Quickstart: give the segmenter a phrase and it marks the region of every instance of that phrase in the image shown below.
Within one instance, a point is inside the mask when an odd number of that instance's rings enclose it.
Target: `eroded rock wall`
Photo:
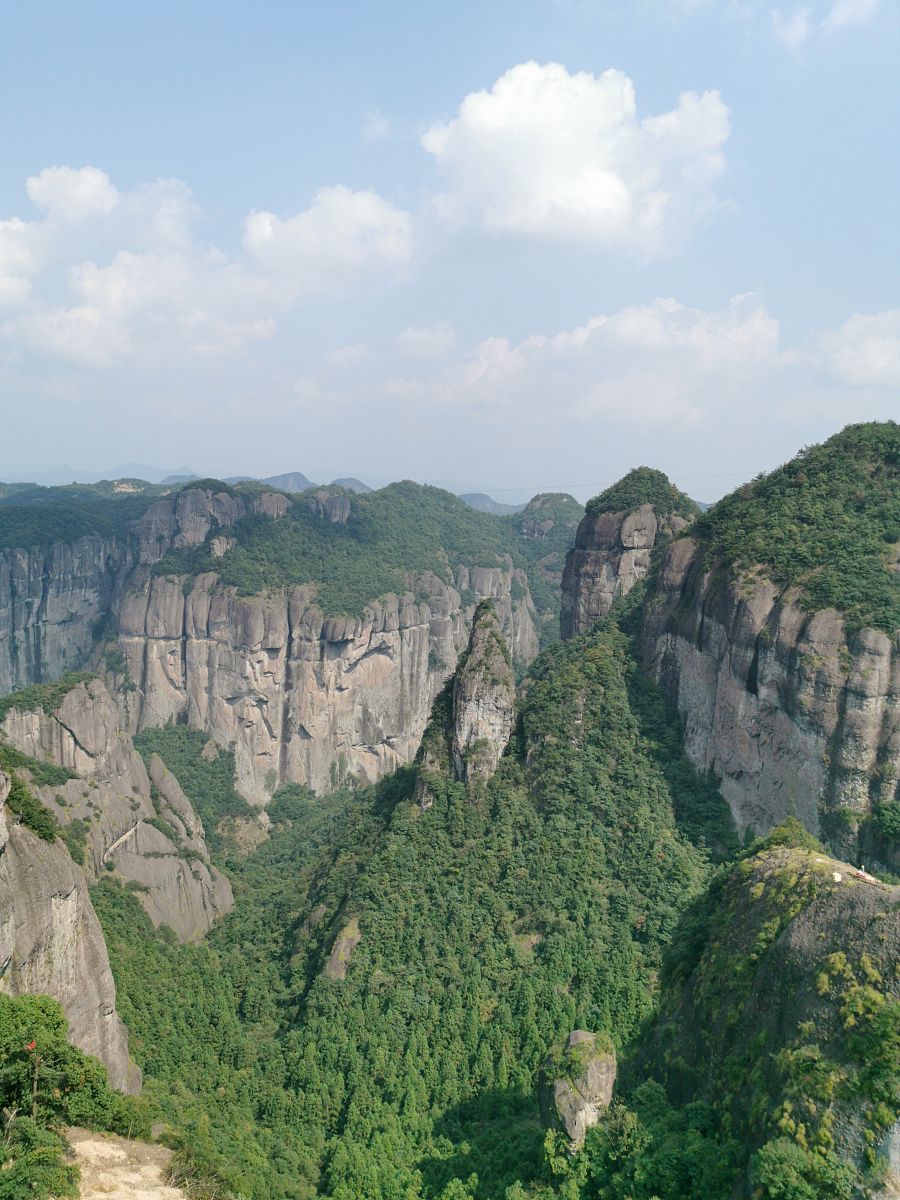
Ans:
[[[91,904],[84,877],[61,843],[41,840],[4,809],[9,790],[9,778],[0,772],[0,988],[9,994],[38,993],[48,994],[62,1004],[69,1021],[72,1042],[105,1063],[112,1086],[133,1094],[140,1090],[140,1071],[129,1061],[127,1033],[115,1007],[116,994],[102,931]]]
[[[871,629],[849,634],[839,613],[832,610],[808,613],[792,591],[781,592],[757,572],[732,581],[724,570],[706,571],[704,546],[688,536],[674,541],[665,554],[655,592],[647,607],[643,651],[648,669],[676,703],[685,725],[685,749],[698,770],[714,770],[739,827],[761,834],[792,814],[844,853],[853,852],[858,822],[878,802],[896,798],[900,773],[900,653],[885,633]]]
[[[523,574],[509,567],[458,569],[453,587],[431,574],[409,580],[410,591],[369,603],[361,617],[322,617],[308,588],[294,588],[246,598],[221,585],[213,572],[195,579],[186,595],[181,578],[139,577],[123,599],[118,616],[119,638],[136,690],[128,697],[129,719],[134,730],[181,720],[210,733],[222,744],[234,744],[238,789],[252,802],[263,806],[282,783],[299,782],[323,791],[350,774],[370,781],[414,757],[437,691],[453,671],[466,642],[477,601],[492,599],[514,660],[524,668],[538,652],[534,612]]]
[[[234,903],[230,884],[210,862],[202,824],[175,779],[158,758],[151,759],[149,774],[128,733],[121,732],[118,708],[102,682],[97,680],[70,689],[56,711],[9,709],[0,728],[4,740],[23,753],[75,773],[67,783],[40,787],[31,782],[31,789],[64,826],[76,821],[84,831],[85,869],[95,878],[112,867],[123,880],[137,884],[136,896],[155,923],[169,925],[182,941],[196,940]]]
[[[606,616],[617,598],[626,595],[649,572],[652,552],[658,541],[684,528],[688,522],[677,514],[658,515],[650,504],[645,504],[632,511],[605,512],[596,516],[586,515],[579,524],[574,545],[567,556],[562,585],[561,634],[563,640],[588,632],[596,622]]]
[[[236,751],[238,790],[261,806],[283,782],[300,782],[325,790],[349,774],[370,780],[413,758],[436,694],[464,649],[476,603],[493,599],[516,666],[525,667],[539,651],[536,617],[524,574],[511,566],[458,568],[451,584],[432,575],[409,578],[406,593],[370,602],[360,618],[322,617],[311,588],[293,588],[247,598],[220,584],[214,571],[193,579],[154,574],[154,567],[169,551],[197,547],[206,540],[221,554],[234,542],[227,530],[250,512],[277,521],[289,503],[280,493],[266,493],[251,499],[196,486],[154,502],[118,541],[87,537],[49,550],[0,554],[0,693],[57,678],[67,670],[84,666],[94,648],[93,667],[103,669],[103,660],[95,644],[99,631],[116,631],[128,667],[120,700],[121,723],[132,732],[176,720],[201,728]],[[324,520],[346,521],[347,498],[323,493],[310,500]],[[40,736],[57,740],[52,752],[86,761],[58,729],[44,729]],[[154,840],[145,828],[132,837]]]

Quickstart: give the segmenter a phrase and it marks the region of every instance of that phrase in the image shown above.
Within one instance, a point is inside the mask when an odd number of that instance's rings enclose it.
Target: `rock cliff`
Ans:
[[[685,723],[684,749],[700,771],[712,770],[721,780],[721,789],[740,828],[763,833],[792,814],[846,854],[856,854],[856,836],[861,822],[877,804],[894,800],[900,769],[900,658],[890,636],[878,629],[848,630],[846,620],[834,608],[810,612],[797,589],[782,588],[758,571],[747,571],[736,578],[724,570],[706,570],[707,547],[701,541],[686,536],[668,547],[647,614],[643,636],[646,665],[676,703]]]
[[[279,786],[295,781],[323,791],[349,775],[370,780],[414,758],[434,699],[465,646],[477,601],[492,599],[515,661],[525,666],[539,650],[533,610],[521,572],[508,567],[458,569],[453,587],[431,574],[409,579],[410,591],[371,602],[360,617],[323,617],[308,588],[282,589],[248,598],[220,585],[214,573],[199,575],[186,595],[181,579],[158,576],[138,580],[124,597],[119,614],[119,642],[137,690],[126,697],[132,729],[138,730],[176,720],[208,732],[223,744],[235,745],[237,789],[252,803],[264,805]]]
[[[86,1052],[100,1058],[106,1066],[112,1086],[132,1094],[140,1090],[140,1072],[129,1060],[126,1030],[115,1009],[116,994],[103,935],[90,901],[84,877],[60,842],[42,840],[6,812],[5,802],[9,794],[9,778],[0,772],[0,988],[10,994],[46,993],[61,1003],[68,1018],[72,1041]]]
[[[654,548],[686,526],[696,507],[659,472],[639,467],[589,503],[577,530],[574,547],[568,552],[562,582],[561,636],[565,639],[585,633],[600,619],[606,616],[617,598],[628,594],[635,585],[647,576]]]
[[[408,575],[404,592],[370,600],[359,617],[324,616],[317,604],[315,586],[276,588],[249,597],[221,583],[214,569],[196,576],[158,573],[160,559],[178,569],[180,554],[208,547],[211,565],[235,549],[244,518],[278,522],[292,502],[278,492],[245,496],[202,483],[158,500],[114,538],[87,536],[46,549],[0,551],[0,693],[53,679],[84,662],[105,673],[120,699],[123,726],[133,733],[172,720],[192,724],[235,748],[238,790],[254,804],[264,805],[280,785],[295,781],[322,790],[350,775],[370,780],[414,757],[435,696],[465,647],[475,607],[481,599],[493,599],[516,666],[525,667],[538,652],[537,618],[524,572],[507,560],[496,567],[460,565],[443,577],[428,571]],[[350,513],[350,497],[323,490],[296,502],[329,528],[343,529]]]
[[[10,706],[0,725],[0,736],[23,755],[64,769],[71,776],[67,782],[41,785],[32,779],[29,788],[64,827],[70,826],[72,848],[93,878],[110,869],[135,886],[138,898],[155,924],[166,923],[183,941],[201,937],[232,904],[231,885],[210,862],[202,825],[175,779],[155,755],[151,760],[149,773],[127,734],[119,731],[119,710],[102,682],[95,680],[72,687],[53,711],[47,712],[39,705],[29,708]]]
[[[544,1064],[539,1098],[544,1122],[548,1127],[561,1129],[569,1139],[570,1150],[574,1153],[582,1148],[588,1130],[597,1124],[602,1113],[611,1104],[617,1071],[616,1053],[611,1041],[588,1031],[574,1030],[567,1038],[565,1049],[561,1054],[551,1054]]]

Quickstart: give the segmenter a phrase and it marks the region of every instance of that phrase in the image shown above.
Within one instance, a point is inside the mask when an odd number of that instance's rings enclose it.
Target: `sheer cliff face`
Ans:
[[[151,760],[149,773],[127,734],[119,733],[119,712],[100,680],[72,688],[55,712],[8,710],[0,730],[7,743],[31,757],[73,771],[74,777],[62,785],[30,788],[63,826],[78,821],[85,830],[85,871],[94,878],[109,870],[138,886],[137,897],[155,924],[166,924],[184,941],[199,939],[233,902],[230,884],[210,863],[202,824],[175,779],[155,755]]]
[[[561,636],[565,639],[585,633],[600,619],[608,614],[615,599],[628,593],[648,573],[653,549],[658,540],[684,528],[687,521],[675,513],[659,517],[650,504],[645,504],[630,512],[604,512],[596,516],[585,515],[578,527],[575,544],[567,556],[562,587]]]
[[[175,719],[207,731],[223,744],[235,744],[238,789],[253,803],[263,805],[284,782],[300,782],[323,791],[349,773],[370,780],[413,758],[435,697],[465,647],[476,602],[493,598],[515,663],[524,668],[539,652],[536,618],[524,574],[511,566],[458,568],[452,585],[429,574],[408,579],[409,592],[371,602],[360,618],[321,616],[310,588],[294,588],[246,598],[219,584],[214,572],[189,580],[152,574],[152,566],[169,551],[197,547],[210,537],[214,556],[231,545],[230,527],[250,512],[276,521],[285,512],[286,498],[273,492],[251,500],[206,488],[192,488],[154,503],[120,541],[89,537],[46,551],[0,553],[0,694],[32,683],[50,680],[86,661],[102,622],[117,630],[133,688],[122,697],[123,722],[132,732]],[[338,524],[347,519],[347,497],[323,496],[321,518]]]
[[[115,593],[131,566],[131,554],[114,540],[85,536],[71,544],[59,543],[48,549],[0,551],[0,695],[42,680],[54,679],[83,663],[93,644],[97,624],[110,610]]]
[[[69,1020],[71,1040],[86,1052],[100,1058],[106,1066],[112,1086],[133,1093],[140,1090],[140,1071],[129,1062],[126,1030],[115,1009],[115,989],[101,928],[91,905],[84,876],[59,842],[49,843],[37,837],[5,811],[4,804],[9,791],[9,779],[0,772],[0,988],[10,994],[45,993],[60,1001]]]
[[[893,800],[900,770],[900,656],[885,633],[869,629],[848,636],[841,616],[831,609],[810,614],[791,591],[779,593],[771,582],[755,574],[731,583],[723,571],[706,572],[703,545],[688,537],[675,541],[667,550],[645,620],[644,651],[647,667],[674,700],[685,723],[685,749],[698,770],[712,769],[721,779],[721,789],[740,827],[760,834],[792,814],[848,855],[854,849],[858,822],[879,801]]]
[[[525,666],[539,651],[533,609],[521,573],[509,568],[460,568],[453,588],[430,574],[411,581],[412,591],[368,604],[362,617],[323,617],[313,604],[309,589],[298,588],[247,598],[219,585],[214,573],[198,577],[186,596],[180,579],[156,577],[142,581],[125,596],[119,615],[119,638],[136,691],[128,697],[133,725],[139,729],[180,719],[235,747],[238,789],[253,803],[263,805],[284,782],[301,782],[323,791],[349,773],[370,781],[414,757],[436,695],[466,644],[475,604],[464,602],[461,593],[492,599],[515,661]],[[521,598],[511,598],[515,583]]]

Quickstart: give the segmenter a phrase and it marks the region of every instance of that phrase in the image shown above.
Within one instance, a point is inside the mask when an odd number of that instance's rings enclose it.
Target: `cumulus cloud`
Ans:
[[[729,112],[717,91],[683,93],[673,111],[639,119],[632,79],[615,69],[596,76],[587,72],[570,73],[561,64],[528,62],[509,69],[490,90],[467,94],[454,118],[431,126],[421,139],[448,186],[435,202],[439,215],[453,228],[472,224],[489,232],[562,238],[656,254],[680,240],[691,226],[717,206],[714,185],[725,169],[724,146],[729,135]]]
[[[900,388],[900,310],[888,310],[878,314],[856,314],[836,329],[827,331],[819,338],[818,349],[824,358],[824,364],[838,379],[854,387],[873,387]]]
[[[231,356],[274,335],[277,317],[294,304],[317,293],[334,291],[371,273],[381,276],[408,264],[412,251],[411,218],[372,191],[355,192],[341,187],[321,189],[308,210],[284,221],[270,213],[251,213],[244,225],[244,257],[233,259],[196,236],[201,212],[189,188],[179,180],[160,179],[121,193],[101,169],[53,166],[26,180],[27,195],[43,215],[33,221],[15,217],[0,221],[0,347],[7,354],[43,362],[57,358],[84,368],[101,368],[128,361],[154,367],[175,359]]]
[[[685,462],[700,462],[713,474],[723,450],[739,460],[753,446],[766,462],[770,444],[785,446],[785,456],[803,442],[825,436],[849,421],[888,415],[897,410],[893,391],[900,382],[900,313],[857,314],[836,329],[815,335],[801,345],[784,346],[779,321],[754,294],[737,295],[721,309],[703,310],[666,297],[593,317],[574,328],[515,341],[498,335],[487,337],[426,376],[394,376],[377,387],[378,400],[406,406],[421,421],[425,412],[436,425],[452,413],[445,435],[447,450],[476,456],[508,431],[539,462],[547,455],[587,462],[600,447],[641,445],[641,455],[665,463],[677,452]]]
[[[410,214],[394,206],[372,190],[354,191],[341,185],[319,189],[310,208],[284,221],[270,212],[255,212],[246,219],[244,227],[244,249],[260,270],[289,277],[303,287],[328,289],[351,282],[369,270],[395,271],[410,264],[413,254],[413,229]]]
[[[369,356],[369,348],[364,342],[345,345],[330,352],[327,357],[328,364],[337,369],[348,369],[359,365],[367,360]]]
[[[877,14],[881,0],[836,0],[824,10],[820,8],[817,17],[809,5],[802,5],[787,13],[778,8],[771,11],[771,25],[773,38],[789,49],[796,51],[813,38],[833,34],[868,23]]]
[[[27,178],[26,187],[29,197],[36,206],[47,211],[49,217],[63,221],[79,221],[92,217],[109,215],[121,200],[118,191],[111,183],[105,172],[90,166],[76,169],[66,166],[54,166],[42,170],[38,175]]]
[[[412,357],[425,358],[441,357],[449,353],[456,345],[456,335],[451,323],[442,321],[431,327],[419,327],[409,326],[396,337],[396,347],[401,353]]]

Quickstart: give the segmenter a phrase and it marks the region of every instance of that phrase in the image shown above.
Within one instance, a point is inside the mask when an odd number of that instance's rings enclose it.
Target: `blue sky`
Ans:
[[[351,473],[376,481],[402,477],[453,480],[510,497],[515,489],[562,487],[587,495],[640,461],[660,466],[700,497],[711,498],[852,420],[900,417],[900,302],[897,295],[899,9],[880,0],[813,0],[776,6],[761,0],[412,4],[87,3],[4,4],[0,67],[0,411],[8,434],[0,447],[0,475],[39,474],[62,463],[96,470],[135,460],[220,474],[302,470],[316,479]]]

